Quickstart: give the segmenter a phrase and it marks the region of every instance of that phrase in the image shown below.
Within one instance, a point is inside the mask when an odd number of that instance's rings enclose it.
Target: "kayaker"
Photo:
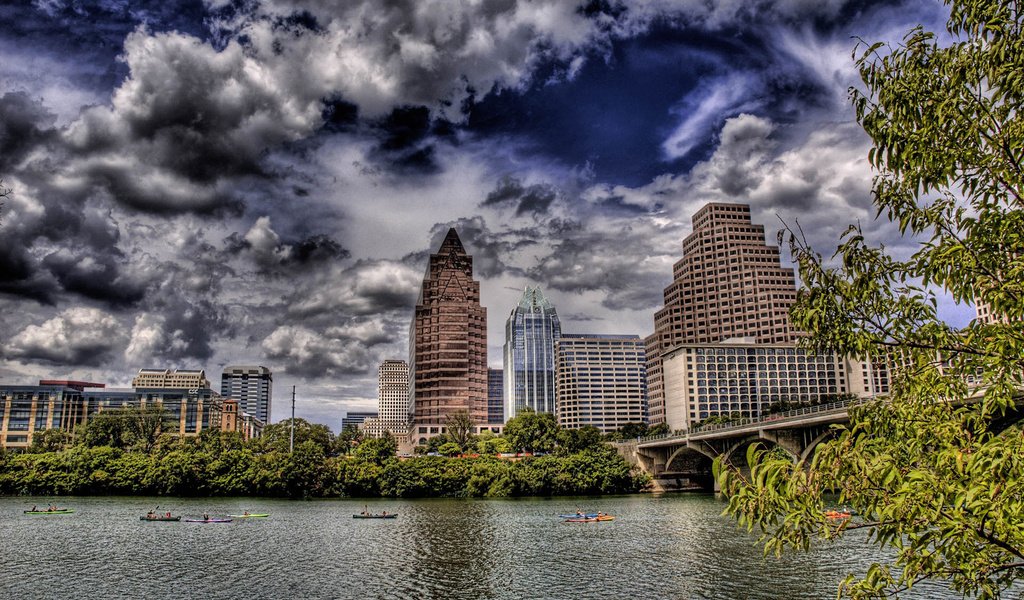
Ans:
[[[149,519],[153,519],[155,516],[154,512],[155,511],[151,510],[147,513],[146,518]]]
[[[248,517],[250,514],[248,510],[244,511],[243,516],[244,516]]]
[[[209,515],[204,513],[203,518],[204,521],[208,521],[210,520]]]
[[[166,515],[167,518],[171,518],[171,512],[167,512]]]
[[[37,510],[37,506],[35,505],[33,505],[30,510],[30,512],[38,512]]]

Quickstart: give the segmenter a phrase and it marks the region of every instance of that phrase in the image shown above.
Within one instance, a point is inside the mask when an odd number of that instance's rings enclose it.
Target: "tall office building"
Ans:
[[[614,431],[629,423],[646,423],[648,418],[645,348],[640,336],[584,334],[562,334],[557,349],[557,423],[564,428],[577,428],[591,424],[604,432]]]
[[[487,334],[486,309],[480,305],[479,283],[473,279],[472,257],[467,254],[456,231],[453,227],[447,233],[438,251],[430,256],[415,312],[410,335],[410,392],[414,413],[412,443],[424,443],[429,437],[443,432],[447,416],[466,410],[475,424],[487,423]]]
[[[514,418],[519,410],[528,407],[537,412],[555,413],[556,381],[555,348],[561,334],[560,324],[555,308],[543,295],[539,287],[531,288],[527,286],[520,301],[506,321],[503,365],[504,369],[504,413],[506,420]]]
[[[262,366],[226,366],[222,372],[221,383],[221,395],[230,398],[237,400],[240,410],[268,424],[271,415],[273,375],[269,368]]]
[[[379,425],[382,431],[387,431],[396,435],[403,436],[407,434],[412,410],[409,401],[409,368],[406,361],[389,359],[380,364],[378,371],[378,415]]]
[[[666,423],[662,354],[681,344],[708,344],[741,337],[752,338],[759,344],[791,343],[800,335],[791,327],[788,312],[796,297],[794,269],[781,267],[779,248],[765,244],[764,226],[751,223],[749,206],[740,204],[710,203],[701,208],[692,218],[693,232],[682,241],[683,256],[673,267],[673,281],[664,291],[664,307],[655,312],[655,332],[646,338],[648,387],[651,423]]]
[[[504,412],[504,371],[501,369],[494,369],[488,368],[488,416],[487,423],[493,425],[499,425],[505,423]]]

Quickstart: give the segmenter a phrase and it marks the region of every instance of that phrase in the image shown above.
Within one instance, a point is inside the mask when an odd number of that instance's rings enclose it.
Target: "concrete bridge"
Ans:
[[[718,491],[712,472],[712,461],[721,456],[727,463],[749,473],[749,467],[746,463],[746,452],[751,444],[758,443],[769,448],[778,448],[787,453],[795,463],[809,460],[818,445],[836,435],[832,425],[849,422],[849,408],[864,403],[865,399],[853,399],[724,424],[705,426],[680,435],[652,436],[618,444],[618,451],[628,460],[653,476],[655,490],[665,491],[680,490],[693,490]],[[991,429],[996,433],[1024,419],[1024,392],[1016,397],[1016,407],[990,423]],[[967,402],[977,401],[981,394],[979,389]]]
[[[816,446],[833,435],[832,425],[849,421],[848,407],[864,402],[859,398],[800,409],[753,419],[744,419],[732,423],[707,426],[679,435],[652,436],[618,444],[618,450],[625,458],[653,476],[655,489],[660,491],[679,490],[718,490],[712,474],[712,461],[719,456],[741,470],[746,469],[746,451],[752,443],[779,448],[791,456],[795,462],[809,460]]]

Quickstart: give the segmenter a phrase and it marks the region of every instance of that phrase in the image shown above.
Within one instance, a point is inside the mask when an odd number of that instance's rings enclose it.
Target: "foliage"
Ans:
[[[322,424],[312,424],[301,418],[295,418],[294,423],[294,446],[297,447],[307,441],[312,441],[326,454],[333,454],[335,447],[334,436],[329,427]],[[288,452],[291,439],[291,429],[292,419],[287,419],[276,423],[266,425],[259,439],[265,450],[275,450],[281,452]]]
[[[34,432],[32,436],[32,443],[29,451],[33,453],[58,452],[64,449],[71,444],[71,435],[67,432],[58,428],[39,431]]]
[[[500,436],[489,430],[485,430],[476,437],[476,452],[485,455],[494,455],[504,453],[508,453],[512,451],[512,446],[505,437]]]
[[[519,412],[505,424],[504,435],[515,451],[532,453],[541,452],[549,452],[553,450],[557,441],[558,426],[554,416],[550,413],[538,413],[527,407]]]
[[[364,439],[363,433],[358,426],[351,424],[347,424],[336,438],[336,447],[339,454],[347,454]]]
[[[557,434],[558,444],[558,450],[560,454],[572,454],[593,448],[599,447],[603,445],[603,437],[601,431],[593,426],[588,425],[575,429],[560,429]]]
[[[364,439],[354,451],[353,455],[356,459],[375,464],[382,465],[389,461],[394,459],[397,448],[397,444],[395,440],[392,436],[386,436],[379,438]]]
[[[447,442],[439,447],[438,452],[440,455],[450,457],[456,456],[462,453],[462,449],[458,443],[452,442]]]
[[[855,597],[880,597],[904,590],[924,579],[940,579],[964,595],[995,598],[1023,573],[1024,561],[1024,437],[1016,424],[1024,371],[1024,229],[1022,142],[1024,138],[1024,41],[1019,4],[1005,0],[950,0],[949,43],[917,27],[896,49],[877,44],[861,50],[857,62],[865,89],[850,92],[859,121],[874,143],[868,159],[877,172],[872,191],[876,208],[905,234],[923,241],[915,254],[902,261],[867,243],[858,227],[851,227],[836,253],[833,267],[810,249],[797,230],[787,236],[805,285],[791,314],[795,325],[811,334],[806,347],[815,352],[836,352],[887,365],[892,371],[891,397],[850,411],[851,423],[817,451],[810,465],[794,465],[778,454],[755,448],[749,453],[750,477],[716,461],[718,480],[741,524],[762,530],[766,551],[808,547],[812,539],[837,537],[854,528],[867,529],[870,542],[892,550],[891,562],[873,565],[862,577],[846,577],[839,592]],[[976,321],[958,330],[939,320],[934,288],[941,288],[958,302],[986,303],[1004,321],[988,324]],[[862,517],[853,522],[834,522],[823,516],[827,491],[833,490]]]
[[[150,405],[143,407],[128,407],[103,411],[91,416],[85,424],[81,426],[75,436],[76,442],[89,447],[107,446],[124,449],[136,446],[142,451],[149,452],[153,450],[164,430],[174,429],[169,414],[159,406]]]

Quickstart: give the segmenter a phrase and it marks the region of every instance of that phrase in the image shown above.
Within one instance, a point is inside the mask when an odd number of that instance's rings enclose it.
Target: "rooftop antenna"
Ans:
[[[292,453],[294,448],[294,438],[295,416],[295,386],[294,384],[292,390],[291,409],[290,432],[290,439],[289,452]]]

